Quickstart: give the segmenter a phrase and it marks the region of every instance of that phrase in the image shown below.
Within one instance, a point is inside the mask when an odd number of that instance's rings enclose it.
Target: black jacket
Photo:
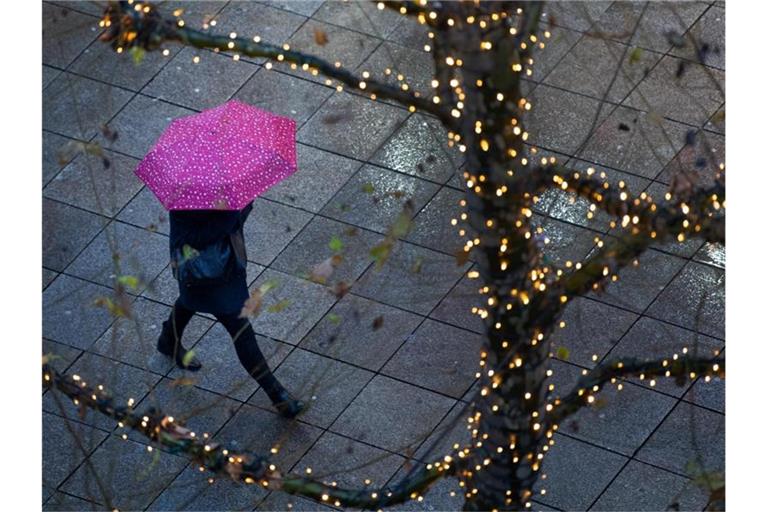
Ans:
[[[252,202],[241,211],[216,210],[172,210],[169,215],[170,225],[170,239],[169,247],[171,255],[177,249],[187,245],[199,250],[224,238],[229,238],[231,234],[238,232],[242,235],[243,226],[253,207]],[[238,314],[248,296],[245,270],[239,269],[226,284],[193,289],[180,286],[179,299],[181,305],[190,310],[218,315]]]

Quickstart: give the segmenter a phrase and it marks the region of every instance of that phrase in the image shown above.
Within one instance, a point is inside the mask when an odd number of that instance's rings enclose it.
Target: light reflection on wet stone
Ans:
[[[448,148],[445,130],[435,121],[422,116],[415,115],[410,117],[396,133],[377,151],[371,161],[377,164],[406,173],[442,183],[446,182],[457,170],[458,165],[463,161],[463,157],[457,150]]]
[[[725,252],[725,246],[715,243],[708,242],[704,244],[695,257],[696,260],[714,265],[724,269],[726,257]]]
[[[438,189],[438,185],[374,166],[366,165],[340,190],[321,212],[326,215],[369,229],[385,233],[402,210],[408,198],[413,202],[414,213],[419,211]]]

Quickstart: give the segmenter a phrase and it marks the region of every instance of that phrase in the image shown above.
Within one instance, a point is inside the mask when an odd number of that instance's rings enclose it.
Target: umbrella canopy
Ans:
[[[224,209],[239,210],[270,187],[278,183],[295,172],[297,167],[295,138],[296,124],[294,120],[261,110],[236,100],[231,100],[224,104],[197,114],[177,119],[171,123],[136,169],[137,176],[149,187],[168,210]]]

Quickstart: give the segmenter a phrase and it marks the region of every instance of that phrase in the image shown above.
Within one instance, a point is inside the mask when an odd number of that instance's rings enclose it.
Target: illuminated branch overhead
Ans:
[[[595,394],[602,390],[604,385],[609,382],[615,384],[622,378],[635,376],[648,381],[649,385],[655,386],[657,378],[674,378],[682,386],[688,379],[693,380],[700,376],[705,377],[705,381],[709,382],[712,376],[725,378],[725,358],[720,356],[701,357],[673,354],[671,358],[655,360],[625,359],[603,362],[581,377],[571,391],[547,406],[547,427],[551,428],[582,408],[595,403]],[[617,383],[618,389],[622,389],[623,384]]]
[[[133,400],[128,400],[125,405],[118,405],[101,385],[91,386],[79,375],[68,376],[60,374],[50,365],[43,363],[43,386],[66,395],[76,406],[95,410],[117,421],[120,428],[132,429],[143,435],[156,446],[160,446],[171,453],[186,455],[203,470],[247,484],[303,496],[321,502],[341,506],[375,510],[407,501],[422,495],[437,480],[454,472],[457,466],[450,463],[450,458],[421,467],[416,473],[386,488],[346,489],[300,475],[291,474],[283,475],[275,465],[269,462],[269,457],[223,446],[209,439],[207,433],[201,436],[179,424],[175,418],[151,407],[142,413],[133,409]],[[127,435],[123,433],[122,438],[127,441]]]
[[[447,109],[420,95],[419,91],[412,91],[380,82],[365,75],[358,76],[343,67],[339,61],[331,63],[315,56],[291,50],[288,44],[279,46],[262,41],[257,35],[252,40],[232,32],[228,35],[216,35],[186,26],[183,20],[165,20],[151,4],[119,2],[119,7],[111,5],[101,23],[105,28],[100,40],[111,43],[118,52],[137,46],[145,50],[157,50],[164,42],[175,41],[190,46],[231,53],[236,61],[242,55],[253,57],[263,57],[279,62],[290,63],[294,69],[301,69],[315,76],[321,74],[329,79],[333,79],[353,89],[370,95],[372,99],[385,98],[399,102],[413,111],[419,110],[433,114],[446,124],[453,122]]]

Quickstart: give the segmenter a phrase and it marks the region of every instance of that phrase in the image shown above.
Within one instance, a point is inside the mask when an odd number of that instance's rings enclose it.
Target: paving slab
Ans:
[[[718,243],[712,243],[706,242],[693,257],[694,260],[703,263],[719,268],[724,269],[725,267],[725,246]]]
[[[107,436],[106,432],[75,422],[67,422],[58,416],[43,411],[42,416],[43,431],[42,452],[43,500],[53,494],[56,489],[99,445]]]
[[[641,511],[674,510],[702,510],[708,502],[708,496],[690,480],[675,474],[633,460],[629,462],[623,470],[605,491],[590,510],[605,511],[625,510],[627,505],[631,503],[633,510]]]
[[[113,217],[127,204],[142,187],[142,183],[133,173],[139,160],[109,151],[104,151],[101,156],[82,154],[76,158],[52,179],[43,191],[43,196],[58,200],[107,217]]]
[[[141,160],[151,148],[159,137],[174,119],[194,114],[193,110],[174,105],[156,98],[152,98],[142,95],[136,95],[109,124],[110,130],[118,135],[114,142],[109,142],[100,135],[99,141],[106,147],[129,155]]]
[[[715,132],[723,134],[725,133],[725,127],[726,123],[725,114],[725,107],[723,106],[715,112],[705,125],[705,129],[706,128]]]
[[[378,150],[371,158],[371,162],[381,166],[414,176],[440,183],[444,183],[455,174],[460,174],[458,168],[465,159],[457,149],[447,147],[447,133],[440,123],[428,116],[413,114],[403,124]]]
[[[109,505],[126,510],[145,509],[187,464],[184,458],[156,450],[148,453],[146,445],[112,436],[97,449],[90,459],[91,465],[82,465],[63,485],[61,490],[82,498],[94,500],[101,503],[105,502],[96,485],[97,476],[109,497]]]
[[[575,262],[583,260],[591,251],[595,243],[594,239],[597,234],[586,229],[554,219],[541,216],[535,214],[531,223],[535,230],[534,237],[547,264],[563,267],[567,261]]]
[[[349,157],[362,160],[369,158],[396,129],[402,121],[406,119],[408,112],[399,108],[375,102],[343,91],[333,95],[298,132],[298,141]]]
[[[181,50],[143,90],[146,95],[158,98],[172,103],[199,111],[215,107],[229,100],[258,69],[254,64],[242,61],[236,61],[229,55],[208,52],[189,47]],[[197,76],[197,80],[187,80],[185,77],[192,73]],[[199,63],[194,61],[195,57],[199,57]]]
[[[381,38],[385,38],[392,33],[402,15],[392,10],[379,10],[375,4],[357,3],[346,5],[340,2],[326,2],[313,13],[313,18]]]
[[[653,4],[644,10],[644,4],[631,2],[613,2],[602,14],[593,27],[596,31],[608,33],[611,39],[643,48],[663,52],[667,51],[672,45],[668,33],[683,34],[708,7],[705,3],[684,2],[666,3],[659,4],[655,9]]]
[[[529,100],[533,106],[530,112],[525,115],[523,121],[530,135],[529,142],[547,149],[572,154],[583,142],[598,111],[599,105],[598,100],[579,95],[544,85],[540,85],[531,93]],[[598,123],[610,112],[609,107],[604,107],[598,119]]]
[[[174,510],[197,511],[228,510],[252,510],[268,493],[258,485],[248,485],[234,481],[228,477],[213,477],[210,472],[201,472],[195,465],[188,465],[152,503],[147,510],[153,511]],[[213,478],[213,483],[209,483],[209,478]]]
[[[625,308],[639,313],[649,306],[659,294],[670,282],[685,264],[685,260],[653,250],[648,250],[639,257],[637,266],[631,265],[620,269],[618,281],[609,283],[606,287],[604,292],[598,293],[590,292],[589,296],[619,307]]]
[[[375,489],[385,484],[399,468],[405,460],[402,456],[385,451],[326,431],[315,444],[295,466],[294,471],[298,473],[303,473],[310,467],[313,476],[327,482],[335,482],[342,487],[361,489],[368,487]]]
[[[694,384],[685,396],[684,399],[696,405],[713,409],[725,414],[725,380],[715,377],[708,382],[701,378]]]
[[[586,367],[594,367],[622,338],[638,318],[637,314],[596,301],[580,297],[570,300],[561,319],[565,323],[565,327],[561,329],[556,329],[552,336],[552,349],[555,354],[567,355],[567,361]],[[597,355],[597,361],[592,357]]]
[[[461,279],[440,302],[429,315],[432,318],[479,333],[484,333],[483,320],[476,314],[472,312],[472,307],[480,307],[484,304],[479,290],[482,285],[478,278],[471,279],[465,274]],[[476,271],[476,266],[471,268]]]
[[[604,12],[611,6],[612,2],[608,1],[580,2],[569,2],[552,2],[547,4],[542,14],[542,19],[559,27],[566,27],[580,31],[585,31],[592,27]]]
[[[661,58],[662,54],[650,51],[635,50],[617,42],[589,37],[583,37],[547,76],[544,83],[599,99],[605,98],[612,103],[620,103]]]
[[[311,220],[295,239],[293,239],[273,263],[272,268],[324,284],[332,285],[339,282],[351,284],[374,262],[368,253],[384,239],[380,234],[322,217],[318,216]],[[341,262],[332,264],[332,273],[327,273],[319,267],[335,256],[341,257]],[[336,244],[340,243],[340,249]]]
[[[276,7],[288,11],[297,13],[306,16],[311,16],[323,4],[323,0],[264,0],[264,4]]]
[[[347,181],[361,166],[362,162],[299,143],[297,147],[298,170],[290,177],[267,190],[262,197],[300,208],[315,213],[319,212],[325,205]]]
[[[253,209],[244,226],[243,230],[248,260],[264,265],[270,264],[279,253],[293,240],[312,218],[313,214],[288,206],[260,198],[256,198],[253,203]]]
[[[420,446],[413,457],[427,463],[442,460],[444,456],[453,452],[457,444],[461,447],[471,444],[472,439],[467,420],[473,409],[468,404],[460,401],[456,403],[431,434]]]
[[[42,277],[42,285],[43,290],[60,274],[56,272],[45,268],[43,268]]]
[[[429,97],[433,92],[431,82],[434,77],[434,56],[422,49],[414,49],[388,42],[383,42],[359,67],[357,72],[361,74],[367,71],[373,79],[399,87],[406,83],[410,90]],[[391,100],[384,100],[394,104]],[[385,72],[389,69],[390,73]]]
[[[245,83],[234,98],[258,108],[294,119],[299,126],[309,119],[334,91],[329,87],[273,70],[262,68]]]
[[[328,203],[321,213],[345,222],[383,233],[387,232],[404,209],[409,200],[414,212],[419,211],[435,194],[439,188],[437,184],[375,166],[365,165],[350,179]]]
[[[60,202],[44,199],[42,203],[43,208],[42,217],[43,264],[51,269],[60,271],[65,269],[104,227],[108,221],[104,218]]]
[[[303,338],[332,306],[337,299],[332,290],[322,285],[269,269],[262,273],[250,287],[251,291],[267,283],[273,283],[278,285],[264,296],[261,312],[252,322],[255,332],[291,344],[298,344]]]
[[[174,417],[174,422],[184,426],[201,436],[205,433],[211,435],[219,430],[237,411],[241,403],[231,398],[214,393],[180,380],[164,378],[157,385],[140,403],[140,407],[154,407]],[[196,474],[200,474],[198,468],[194,467]]]
[[[722,341],[646,317],[642,317],[638,320],[609,354],[608,359],[621,358],[636,358],[648,360],[656,360],[671,359],[674,353],[683,356],[683,350],[688,349],[688,355],[703,357],[714,357],[714,351],[721,349]],[[653,387],[671,395],[682,396],[692,383],[687,378],[682,386],[677,385],[673,379],[659,378]],[[646,387],[650,387],[649,379],[633,379],[634,382]]]
[[[311,19],[302,25],[287,41],[292,50],[311,54],[323,59],[333,62],[340,61],[343,67],[352,70],[356,68],[381,44],[381,40],[365,34],[321,21]],[[324,76],[313,77],[308,72],[300,71],[288,71],[294,74],[299,74],[316,81],[325,81]],[[288,70],[288,66],[282,65],[284,69]],[[324,34],[325,38],[315,34]],[[317,44],[319,39],[324,44]]]
[[[306,20],[305,16],[291,12],[283,7],[270,6],[267,2],[254,3],[237,1],[238,2],[229,2],[222,8],[225,3],[219,2],[218,4],[221,9],[216,19],[217,23],[215,31],[228,34],[234,32],[243,37],[252,38],[258,35],[264,41],[275,45],[282,46]],[[266,59],[258,58],[253,60],[262,63]],[[301,2],[285,2],[292,4]]]
[[[429,36],[428,38],[429,27],[418,23],[414,23],[412,18],[406,16],[402,16],[394,22],[395,28],[387,35],[387,40],[393,41],[404,46],[416,49],[423,49],[425,44],[429,44]]]
[[[454,257],[416,246],[402,241],[394,247],[387,262],[379,269],[372,267],[362,276],[353,289],[356,294],[394,306],[427,316],[470,267],[469,263],[458,265]]]
[[[63,493],[57,491],[44,503],[43,508],[44,511],[57,511],[66,512],[74,510],[98,510],[99,506],[93,502],[89,501]]]
[[[650,179],[655,178],[684,145],[686,134],[690,127],[636,110],[619,107],[600,124],[585,147],[582,156],[587,160],[616,169]]]
[[[543,460],[541,473],[548,475],[545,480],[540,479],[534,488],[538,501],[565,510],[586,510],[620,470],[628,459],[625,457],[562,435],[554,434],[555,445]],[[541,490],[545,490],[547,494],[541,495]]]
[[[678,473],[686,474],[690,463],[696,464],[706,472],[723,471],[725,466],[725,419],[724,415],[681,401],[646,443],[636,456],[637,459]]]
[[[82,140],[88,140],[99,131],[101,126],[107,123],[135,94],[129,91],[63,71],[58,77],[53,80],[43,92],[43,128],[66,136]]]
[[[166,235],[170,235],[170,226],[169,215],[155,195],[148,187],[144,186],[138,193],[134,195],[131,199],[120,212],[117,219],[126,223],[143,228],[149,231],[156,232]]]
[[[298,512],[311,512],[337,510],[335,508],[323,505],[311,500],[289,494],[279,491],[274,491],[255,509],[259,511],[267,511],[271,512],[279,510],[290,510]],[[295,2],[288,2],[291,4]]]
[[[337,303],[330,310],[304,338],[300,346],[309,350],[375,371],[379,370],[422,321],[422,317],[407,311],[366,299],[350,293],[345,296]]]
[[[351,366],[347,364],[300,349],[296,349],[281,363],[279,368],[275,373],[276,378],[288,388],[292,394],[306,403],[307,407],[301,415],[302,421],[324,428],[330,426],[374,375],[372,372]],[[259,390],[248,402],[266,409],[271,408],[271,403],[264,390]]]
[[[409,337],[398,351],[380,371],[384,374],[460,399],[475,380],[475,373],[480,369],[477,362],[482,344],[481,336],[471,332],[428,319]]]
[[[551,35],[549,39],[544,39],[545,48],[539,51],[534,63],[533,70],[532,79],[538,82],[544,80],[558,65],[561,61],[582,37],[582,33],[560,26],[550,31]],[[553,2],[544,7],[548,9],[553,6],[561,4]],[[558,23],[561,21],[558,17]]]
[[[105,392],[111,395],[118,404],[126,404],[132,397],[136,404],[148,393],[162,376],[89,352],[84,352],[67,371],[67,375],[79,375],[84,382],[95,387],[102,385]],[[43,410],[108,431],[112,430],[116,426],[117,422],[100,413],[90,409],[84,410],[74,404],[72,400],[54,389],[45,394],[43,398]]]
[[[67,269],[68,273],[81,278],[97,282],[105,286],[114,286],[117,278],[127,275],[136,277],[139,281],[137,288],[131,291],[138,294],[161,272],[168,262],[168,237],[116,221],[113,221],[83,250]]]
[[[676,181],[676,177],[692,177],[700,187],[709,185],[719,171],[719,165],[725,162],[725,137],[715,133],[702,130],[695,133],[695,144],[686,144],[677,155],[664,169],[656,179],[667,184]]]
[[[659,296],[649,309],[648,315],[658,318],[723,339],[725,335],[725,274],[723,270],[704,265],[694,262],[690,262]]]
[[[77,155],[69,151],[71,139],[46,131],[42,131],[42,177],[43,187],[47,183]]]
[[[178,13],[178,17],[184,20],[187,25],[200,29],[205,21],[209,21],[217,18],[217,14],[222,8],[224,3],[218,0],[209,1],[205,0],[167,0],[159,3],[158,8],[163,16],[171,19],[175,18],[174,13]]]
[[[411,230],[404,239],[433,249],[451,254],[455,254],[463,248],[465,240],[459,234],[459,226],[452,225],[452,219],[459,220],[461,213],[466,209],[459,204],[465,198],[465,194],[449,187],[443,186],[415,217]]]
[[[86,15],[64,6],[55,6],[48,3],[43,3],[42,8],[43,46],[43,63],[62,68],[66,67],[98,36],[98,18]]]
[[[441,479],[433,485],[423,497],[423,501],[411,500],[397,506],[397,510],[410,511],[425,511],[436,512],[459,511],[463,510],[464,497],[462,491],[462,487],[459,486],[458,479],[451,477],[446,477]],[[409,469],[401,469],[393,478],[393,482],[403,477],[408,473]]]
[[[61,72],[61,70],[48,66],[44,65],[42,67],[42,88],[45,89]]]
[[[277,453],[271,455],[271,459],[282,471],[286,471],[293,466],[324,432],[320,429],[297,420],[287,420],[276,414],[248,404],[244,404],[234,417],[214,438],[218,442],[235,450],[244,450],[269,456],[271,449],[275,448]]]
[[[329,429],[332,431],[401,454],[421,443],[435,427],[443,416],[454,404],[455,400],[382,376],[376,376]]]
[[[723,70],[725,69],[725,33],[726,9],[714,6],[704,13],[689,30],[685,46],[681,48],[673,48],[671,54]]]
[[[126,51],[119,54],[108,44],[97,41],[83,51],[71,65],[70,70],[75,73],[127,89],[138,92],[163,68],[180,49],[177,45],[163,45],[169,52],[168,56],[164,55],[162,51],[154,51],[146,52],[140,57],[135,58],[132,52]]]
[[[723,96],[725,77],[725,72],[666,55],[659,63],[637,87],[635,91],[626,99],[625,104],[645,111],[652,111],[664,117],[698,126],[706,122],[718,109],[724,100]]]
[[[82,354],[82,350],[57,342],[43,338],[42,343],[42,352],[43,356],[47,356],[47,363],[59,372],[65,372],[68,367]]]
[[[104,308],[93,303],[98,299],[112,295],[112,290],[86,281],[62,274],[53,282],[49,285],[43,293],[42,309],[43,313],[42,332],[44,337],[71,346],[83,349],[87,348],[107,329],[114,319],[112,315]]]
[[[608,214],[599,209],[593,213],[593,218],[587,217],[591,202],[584,198],[575,196],[556,188],[550,188],[542,194],[534,207],[534,211],[569,223],[599,231],[605,232],[609,230],[609,222],[614,219]],[[579,172],[587,172],[590,168],[594,170],[594,178],[600,181],[608,182],[611,187],[618,187],[620,182],[624,182],[627,192],[637,196],[647,188],[651,181],[642,177],[613,169],[608,167],[584,160],[570,158],[566,155],[548,151],[540,152],[541,156],[555,157],[560,162],[567,162],[568,167]]]

